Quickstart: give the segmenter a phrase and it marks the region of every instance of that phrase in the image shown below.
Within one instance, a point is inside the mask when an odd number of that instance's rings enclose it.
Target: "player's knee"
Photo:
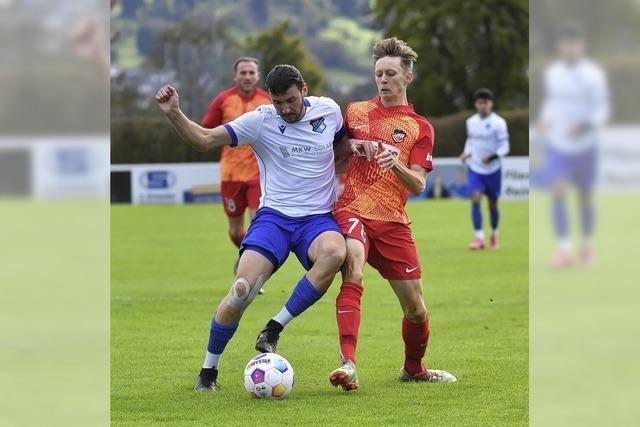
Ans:
[[[344,282],[355,283],[362,286],[363,280],[363,272],[360,264],[354,262],[350,262],[347,256],[347,259],[343,265],[341,269],[342,274]]]
[[[410,322],[415,323],[419,323],[425,321],[427,317],[426,309],[423,304],[412,304],[404,309],[404,313],[406,317]]]
[[[345,260],[346,256],[346,248],[343,241],[339,243],[337,242],[326,245],[321,256],[322,258],[327,264],[330,269],[334,269],[334,272],[338,270],[343,264]]]
[[[229,235],[232,240],[235,240],[243,238],[245,234],[244,228],[240,226],[239,227],[233,226],[232,225],[229,229]]]
[[[261,275],[255,284],[251,284],[248,280],[242,277],[238,277],[233,284],[226,300],[226,304],[233,310],[241,313],[250,305],[262,284]]]

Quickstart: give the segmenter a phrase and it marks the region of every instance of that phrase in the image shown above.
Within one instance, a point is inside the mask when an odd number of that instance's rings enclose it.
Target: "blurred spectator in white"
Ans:
[[[574,187],[578,195],[582,240],[580,255],[580,262],[586,266],[591,264],[593,257],[592,238],[594,230],[595,215],[592,197],[597,174],[599,130],[609,117],[609,93],[605,74],[601,67],[586,56],[586,43],[582,26],[576,22],[566,22],[559,30],[556,42],[558,58],[546,68],[544,78],[545,90],[542,110],[536,128],[537,137],[543,139],[546,145],[546,174],[553,194],[552,216],[557,244],[557,248],[550,264],[556,268],[569,267],[573,261],[573,253],[567,209],[567,196],[569,188]]]

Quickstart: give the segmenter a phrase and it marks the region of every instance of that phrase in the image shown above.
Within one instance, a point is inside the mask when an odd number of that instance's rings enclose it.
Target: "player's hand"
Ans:
[[[471,155],[463,152],[459,157],[463,164],[465,164],[468,159],[469,157],[470,159]]]
[[[391,169],[396,166],[399,162],[398,157],[390,151],[385,149],[381,142],[378,142],[378,148],[377,146],[378,153],[374,157],[383,171],[387,171]]]
[[[482,158],[482,162],[485,164],[487,164],[491,162],[491,158],[489,156]]]
[[[352,154],[359,156],[365,156],[368,162],[376,156],[377,147],[374,142],[365,140],[349,139]]]
[[[177,91],[171,85],[166,85],[158,91],[155,96],[155,99],[163,113],[166,114],[170,113],[172,111],[179,109],[179,97]]]

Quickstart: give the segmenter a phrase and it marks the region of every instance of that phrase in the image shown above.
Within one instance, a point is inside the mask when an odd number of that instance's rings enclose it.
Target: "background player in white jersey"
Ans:
[[[484,249],[485,244],[480,203],[484,193],[488,199],[491,227],[490,245],[494,249],[499,248],[498,233],[499,216],[498,201],[501,190],[501,158],[507,155],[509,151],[509,135],[505,120],[493,111],[494,101],[494,95],[489,89],[481,88],[474,93],[474,105],[478,113],[466,120],[467,138],[463,152],[459,158],[468,165],[468,181],[471,194],[471,216],[475,234],[475,240],[467,246],[472,250]]]
[[[266,87],[273,101],[273,105],[264,105],[224,125],[211,129],[205,129],[187,118],[179,109],[177,92],[169,85],[158,91],[155,98],[159,106],[181,137],[198,151],[205,151],[221,145],[250,145],[255,152],[259,167],[262,196],[259,208],[240,247],[240,259],[235,280],[228,294],[220,303],[211,321],[210,336],[204,363],[194,387],[196,391],[218,391],[217,383],[219,360],[227,344],[237,329],[241,316],[266,280],[284,263],[290,251],[294,252],[307,272],[300,280],[282,309],[259,335],[256,347],[275,344],[284,326],[322,297],[345,259],[346,250],[343,236],[331,214],[335,200],[333,144],[344,137],[344,129],[340,108],[332,99],[320,97],[306,97],[307,87],[299,71],[291,65],[278,65],[266,77]]]
[[[591,241],[594,228],[594,210],[592,194],[597,174],[597,145],[600,127],[608,120],[610,112],[608,87],[604,71],[586,56],[586,46],[581,25],[577,23],[565,23],[558,33],[557,46],[559,58],[547,67],[544,77],[545,93],[542,110],[536,128],[538,136],[546,143],[547,176],[553,192],[552,215],[557,242],[557,249],[551,261],[552,267],[563,268],[572,264],[572,247],[569,235],[569,223],[566,204],[568,190],[572,186],[577,189],[581,221],[582,243],[580,258],[582,265],[590,265],[593,257]]]

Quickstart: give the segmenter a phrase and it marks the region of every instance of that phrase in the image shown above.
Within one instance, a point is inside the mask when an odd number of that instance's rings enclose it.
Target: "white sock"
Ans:
[[[493,229],[491,234],[493,235],[491,236],[497,236],[498,232],[498,230],[497,229]]]
[[[281,324],[283,327],[287,325],[294,317],[286,308],[286,306],[282,308],[282,309],[277,315],[273,317],[273,321],[274,320]]]
[[[216,367],[216,369],[219,365],[219,360],[221,356],[220,354],[213,354],[208,351],[207,350],[203,366],[203,368],[209,368]]]
[[[571,253],[572,251],[572,246],[571,241],[572,240],[564,238],[566,239],[562,239],[558,240],[558,248],[564,252]]]
[[[475,230],[475,238],[480,240],[484,240],[484,234],[483,230]]]

